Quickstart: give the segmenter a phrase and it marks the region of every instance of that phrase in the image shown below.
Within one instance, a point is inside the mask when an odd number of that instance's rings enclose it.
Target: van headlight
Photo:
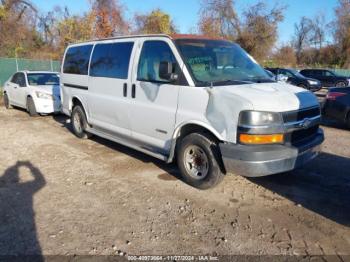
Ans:
[[[281,113],[272,112],[250,111],[242,111],[240,114],[238,123],[239,127],[238,139],[240,143],[250,145],[280,144],[284,144],[283,121]]]
[[[250,127],[259,126],[281,125],[283,124],[283,122],[282,117],[280,113],[272,112],[252,111],[242,111],[240,114],[239,119],[239,123],[238,121],[239,126],[252,126]]]
[[[49,94],[37,91],[35,92],[37,97],[41,99],[48,99],[52,100],[53,98],[53,96]]]

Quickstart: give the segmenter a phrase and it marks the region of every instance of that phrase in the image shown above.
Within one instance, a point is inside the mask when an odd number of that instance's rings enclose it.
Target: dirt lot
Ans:
[[[188,186],[176,178],[176,168],[114,143],[98,138],[90,140],[79,140],[68,130],[65,117],[55,117],[51,116],[31,118],[21,110],[5,110],[1,105],[0,114],[0,254],[89,255],[94,254],[170,255],[204,255],[251,254],[335,255],[332,261],[348,261],[350,252],[350,131],[329,127],[324,128],[326,136],[322,154],[305,168],[291,173],[256,179],[249,179],[229,174],[222,184],[210,191],[199,191]]]

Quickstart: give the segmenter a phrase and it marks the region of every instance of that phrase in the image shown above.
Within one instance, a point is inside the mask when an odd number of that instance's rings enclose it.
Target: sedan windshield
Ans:
[[[57,74],[51,73],[28,73],[27,76],[29,85],[35,86],[48,85],[59,85],[59,77]]]
[[[197,86],[233,85],[257,83],[268,82],[274,82],[262,67],[248,54],[236,44],[222,40],[210,40],[186,39],[184,40],[177,40],[176,44]]]
[[[303,76],[303,75],[299,73],[300,72],[294,69],[288,69],[291,73],[297,77],[301,78],[305,78],[305,76]]]

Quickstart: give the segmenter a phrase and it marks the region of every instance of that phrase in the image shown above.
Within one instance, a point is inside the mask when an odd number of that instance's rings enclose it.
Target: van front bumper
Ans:
[[[320,151],[320,146],[324,140],[323,130],[319,129],[316,135],[306,143],[297,146],[279,145],[272,145],[250,146],[237,144],[223,143],[219,145],[224,165],[227,172],[247,177],[258,177],[281,173],[290,171],[303,165],[316,157]]]

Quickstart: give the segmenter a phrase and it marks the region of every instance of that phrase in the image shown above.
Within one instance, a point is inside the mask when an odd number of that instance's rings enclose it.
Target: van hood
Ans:
[[[206,110],[206,116],[207,120],[226,141],[236,143],[237,128],[240,112],[247,110],[278,112],[294,111],[297,110],[315,106],[319,106],[318,100],[314,94],[304,89],[284,83],[259,83],[257,84],[236,85],[226,86],[219,86],[211,88],[207,88],[208,96],[208,102]]]
[[[36,86],[30,86],[33,91],[37,91],[45,93],[56,96],[59,96],[60,94],[60,86],[58,85],[40,85]]]
[[[250,104],[250,110],[264,111],[279,112],[292,111],[300,109],[319,105],[317,98],[313,93],[301,88],[285,83],[258,83],[256,84],[235,85],[214,87],[213,89],[217,89],[212,93],[221,93],[220,96],[232,96],[244,100]]]

